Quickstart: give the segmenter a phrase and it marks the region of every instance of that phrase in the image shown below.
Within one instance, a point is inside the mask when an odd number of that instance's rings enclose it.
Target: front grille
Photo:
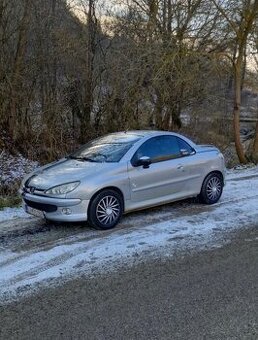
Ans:
[[[23,189],[23,190],[25,193],[34,194],[36,192],[40,194],[44,193],[44,189],[39,189],[35,187],[31,187],[25,186]]]
[[[55,212],[57,210],[57,206],[49,204],[45,204],[32,201],[29,200],[24,198],[25,203],[30,207],[41,211],[48,212]]]

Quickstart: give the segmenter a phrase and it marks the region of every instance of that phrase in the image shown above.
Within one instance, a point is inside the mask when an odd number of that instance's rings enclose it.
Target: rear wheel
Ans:
[[[115,227],[120,220],[123,212],[123,202],[122,198],[120,194],[114,190],[103,190],[93,198],[88,211],[88,220],[91,226],[95,227],[94,228],[106,230]]]
[[[220,198],[222,194],[223,188],[223,180],[222,175],[221,175],[217,173],[210,173],[205,179],[203,183],[201,191],[199,197],[201,202],[207,204],[213,204],[217,202]]]

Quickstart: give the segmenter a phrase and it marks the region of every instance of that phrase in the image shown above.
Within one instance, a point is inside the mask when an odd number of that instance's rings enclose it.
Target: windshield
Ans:
[[[69,158],[76,159],[84,161],[97,162],[119,162],[126,153],[139,138],[134,138],[127,141],[116,138],[116,139],[100,138],[96,140],[88,143],[81,147],[81,148],[70,155]]]

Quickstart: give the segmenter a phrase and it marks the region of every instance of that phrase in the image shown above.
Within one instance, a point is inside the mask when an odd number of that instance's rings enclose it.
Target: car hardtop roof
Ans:
[[[121,136],[121,137],[126,135],[130,136],[131,135],[135,135],[140,137],[144,137],[154,135],[158,135],[169,134],[178,135],[175,133],[170,131],[154,130],[129,130],[127,131],[123,131],[111,133],[110,135],[119,136],[117,137]]]
[[[127,130],[129,131],[120,132],[116,132],[117,136],[120,134],[120,136],[125,135],[132,136],[130,137],[134,136],[137,138],[141,139],[149,137],[161,136],[166,135],[175,136],[185,140],[185,141],[193,147],[196,147],[196,144],[190,139],[186,136],[172,131],[160,130]]]
[[[119,143],[136,142],[144,138],[151,137],[167,135],[176,136],[180,137],[192,144],[194,144],[194,143],[184,136],[171,131],[151,130],[130,130],[126,131],[123,131],[111,133],[98,138],[96,141],[106,144],[113,143]]]

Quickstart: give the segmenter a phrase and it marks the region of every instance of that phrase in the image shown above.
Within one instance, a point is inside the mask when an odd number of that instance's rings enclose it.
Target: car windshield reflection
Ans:
[[[104,162],[119,162],[120,160],[126,153],[131,147],[134,143],[116,143],[98,144],[88,143],[77,151],[71,154],[68,158],[73,159],[84,161],[103,163]]]

